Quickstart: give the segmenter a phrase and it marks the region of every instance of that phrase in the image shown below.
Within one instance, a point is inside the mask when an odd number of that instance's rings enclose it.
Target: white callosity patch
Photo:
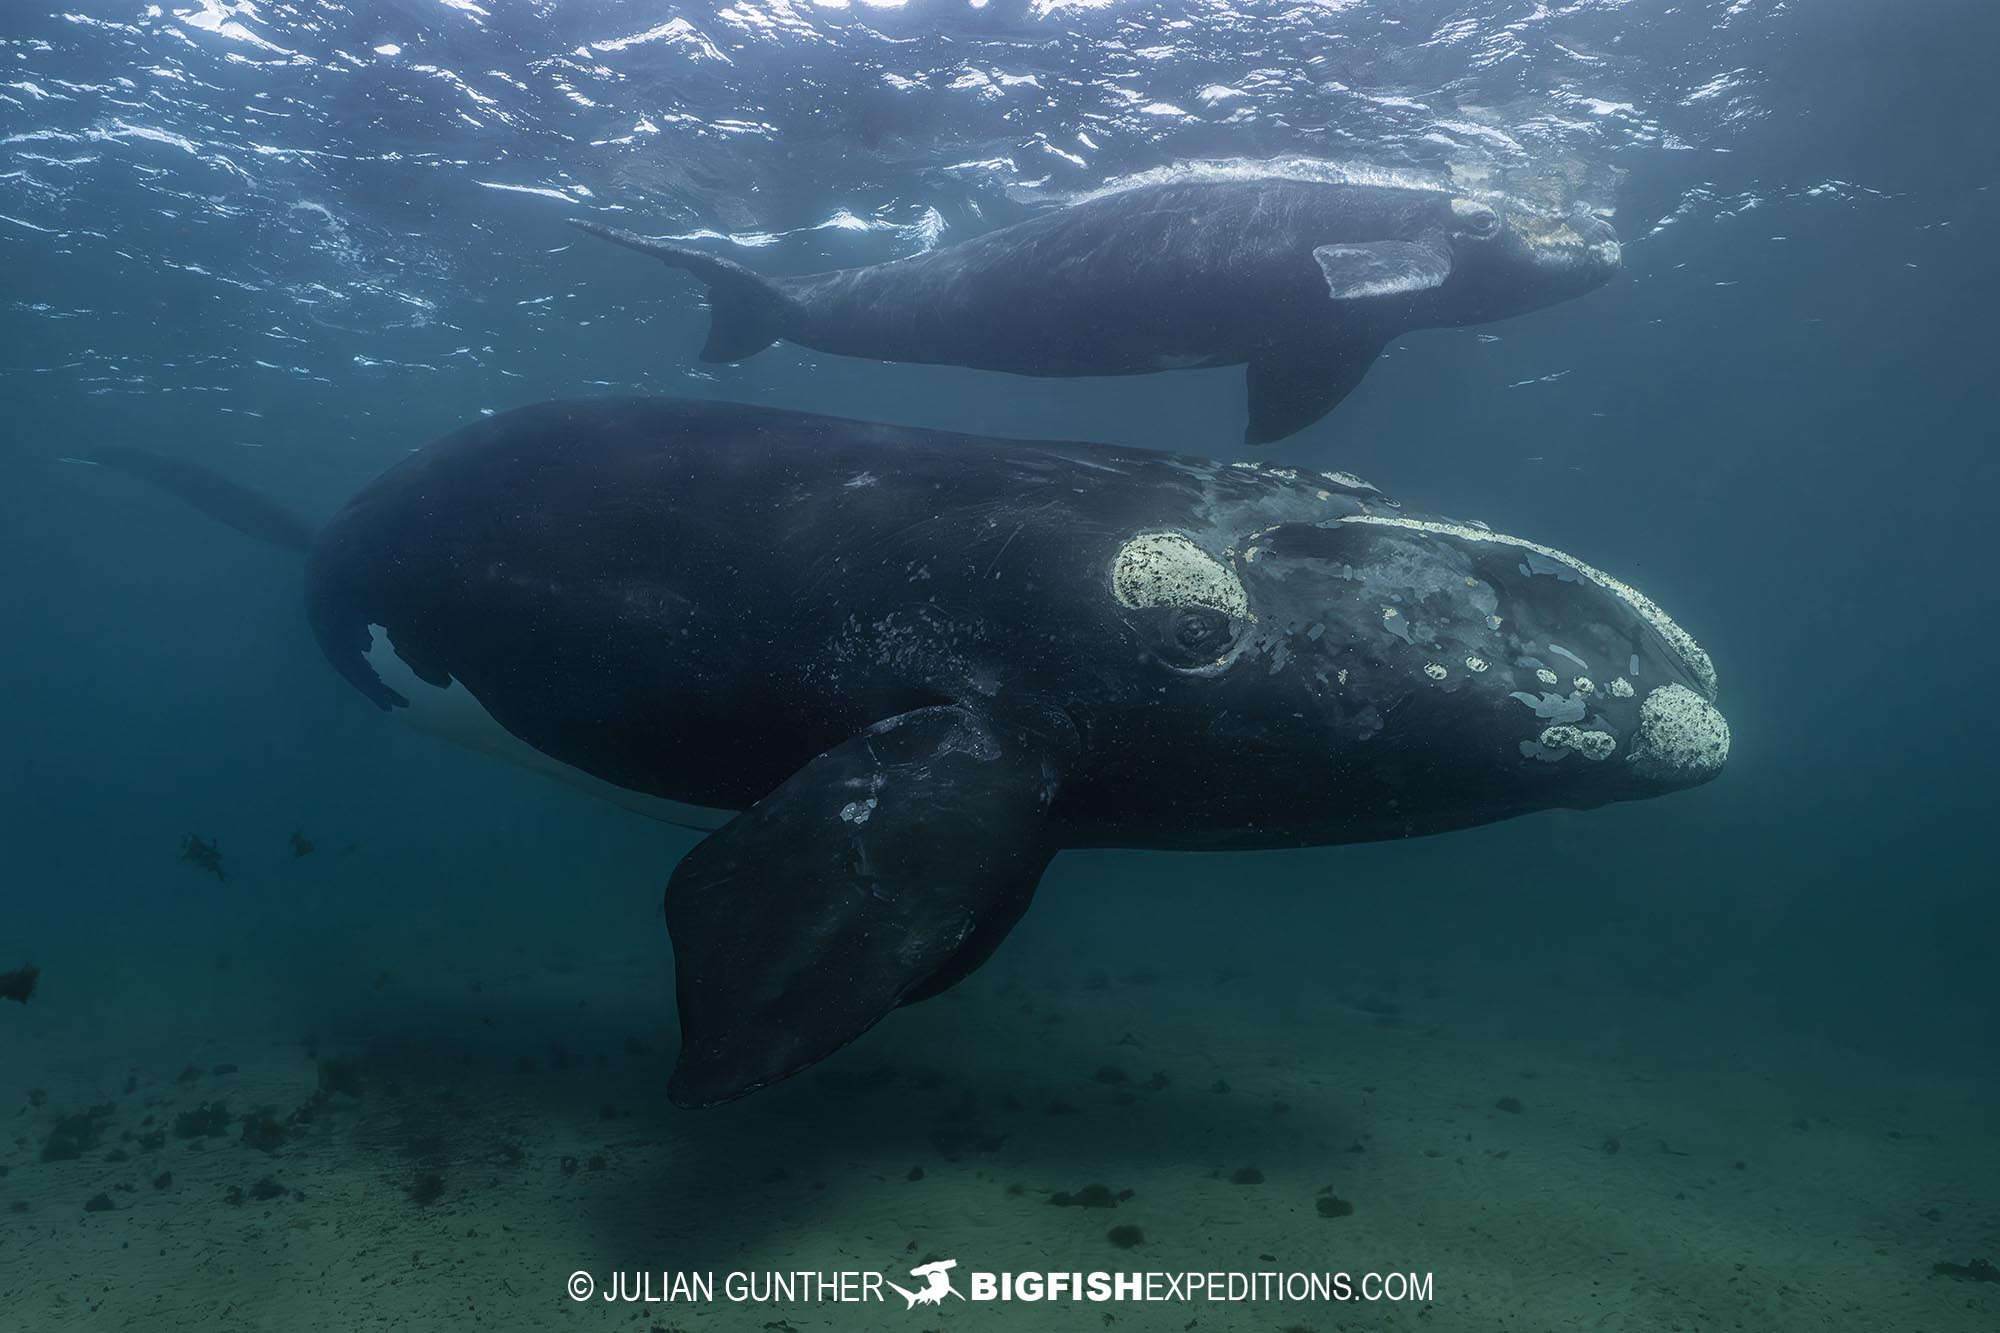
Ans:
[[[1594,683],[1591,679],[1585,676],[1578,676],[1573,679],[1572,686],[1574,693],[1580,696],[1588,696],[1593,694],[1595,688]]]
[[[1674,683],[1654,688],[1641,703],[1639,729],[1627,760],[1647,777],[1675,781],[1692,781],[1711,775],[1722,767],[1730,753],[1730,732],[1726,720],[1708,701],[1684,686]]]
[[[1624,677],[1617,677],[1612,680],[1608,688],[1613,697],[1624,699],[1633,697],[1635,692],[1633,687]]]
[[[844,821],[859,825],[865,823],[871,817],[878,805],[878,798],[871,797],[861,801],[848,802],[839,812],[839,817]]]
[[[1559,681],[1556,673],[1546,668],[1537,668],[1536,673],[1537,678],[1544,686],[1554,686]]]
[[[1432,662],[1425,664],[1423,669],[1426,675],[1434,681],[1441,681],[1445,679],[1448,673],[1446,668],[1438,663]]]
[[[1717,678],[1711,659],[1695,640],[1650,599],[1632,587],[1557,549],[1500,533],[1482,530],[1458,523],[1373,514],[1345,515],[1338,521],[1400,528],[1517,547],[1563,564],[1627,604],[1662,636],[1711,701],[1716,697]]]
[[[1601,761],[1607,758],[1616,750],[1616,738],[1609,733],[1585,729],[1565,724],[1546,727],[1539,736],[1539,744],[1552,750],[1571,750],[1592,761]]]
[[[468,748],[506,760],[570,784],[600,798],[666,823],[711,831],[732,819],[735,812],[675,802],[620,787],[546,755],[505,729],[466,687],[454,680],[439,688],[419,678],[396,652],[383,626],[369,625],[370,645],[363,656],[380,681],[410,702],[408,708],[395,710],[419,728]]]
[[[1219,610],[1235,618],[1249,618],[1248,596],[1234,571],[1181,532],[1149,532],[1133,536],[1118,550],[1111,572],[1112,589],[1119,603],[1130,608],[1198,606]]]
[[[1465,666],[1474,673],[1482,673],[1488,670],[1490,665],[1488,661],[1476,655],[1465,658]]]

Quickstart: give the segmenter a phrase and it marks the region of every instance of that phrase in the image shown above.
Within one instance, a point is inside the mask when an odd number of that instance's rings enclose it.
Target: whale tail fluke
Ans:
[[[204,514],[253,539],[303,554],[310,547],[315,532],[311,523],[276,502],[203,467],[130,446],[108,445],[98,448],[87,460],[146,480]]]
[[[606,240],[652,256],[673,267],[688,270],[708,286],[711,305],[711,329],[699,356],[705,362],[736,362],[760,352],[783,337],[794,308],[793,301],[770,280],[744,266],[725,259],[581,219],[570,219],[571,225]]]

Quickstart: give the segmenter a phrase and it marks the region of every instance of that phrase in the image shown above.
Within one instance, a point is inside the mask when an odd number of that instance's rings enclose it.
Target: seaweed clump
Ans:
[[[288,1127],[270,1112],[266,1110],[244,1118],[242,1127],[241,1140],[244,1146],[262,1151],[273,1155],[288,1137]]]
[[[223,1101],[211,1103],[204,1102],[192,1110],[177,1115],[173,1123],[174,1137],[185,1140],[206,1137],[219,1137],[225,1134],[233,1118]]]
[[[1945,1276],[1960,1280],[2000,1283],[2000,1269],[1991,1262],[1980,1258],[1974,1258],[1967,1264],[1941,1262],[1934,1264],[1931,1271],[1934,1276]]]
[[[72,1114],[61,1118],[45,1140],[40,1155],[42,1162],[76,1160],[85,1151],[97,1146],[102,1136],[102,1120],[110,1112],[110,1107],[93,1107],[88,1112]]]

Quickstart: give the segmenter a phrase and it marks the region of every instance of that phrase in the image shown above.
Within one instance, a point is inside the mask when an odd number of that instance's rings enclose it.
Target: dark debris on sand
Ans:
[[[241,1141],[243,1146],[274,1155],[287,1139],[289,1132],[288,1126],[276,1116],[271,1109],[267,1108],[253,1115],[244,1117],[242,1124]]]
[[[173,1137],[184,1140],[223,1136],[234,1118],[223,1101],[211,1103],[203,1102],[194,1109],[178,1114],[173,1121]]]
[[[2000,1283],[2000,1268],[1989,1261],[1976,1257],[1967,1264],[1941,1262],[1934,1264],[1931,1271],[1933,1276],[1943,1276],[1965,1281]]]
[[[111,1104],[91,1106],[87,1111],[63,1116],[45,1139],[40,1156],[41,1161],[46,1162],[78,1159],[86,1151],[98,1146],[103,1134],[105,1124],[115,1109]]]
[[[412,1202],[420,1206],[426,1206],[440,1199],[446,1191],[442,1174],[436,1171],[425,1171],[418,1173],[406,1188],[406,1193]]]

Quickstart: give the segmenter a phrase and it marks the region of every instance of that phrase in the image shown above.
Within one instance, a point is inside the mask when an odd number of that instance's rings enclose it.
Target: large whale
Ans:
[[[396,464],[318,530],[209,472],[131,449],[106,449],[99,461],[143,475],[253,536],[305,551],[305,612],[330,664],[379,708],[679,823],[715,830],[681,860],[666,890],[683,1044],[669,1094],[682,1105],[716,1104],[791,1074],[848,1043],[898,1005],[943,991],[984,962],[1026,908],[1046,863],[1061,848],[1280,849],[1429,834],[1553,807],[1585,808],[1692,787],[1719,771],[1730,743],[1709,658],[1652,600],[1554,547],[1402,508],[1357,478],[1093,445],[998,440],[711,402],[617,398],[529,406],[469,425]]]
[[[1611,226],[1581,209],[1559,218],[1503,198],[1475,198],[1437,190],[1285,180],[1160,183],[1101,196],[948,247],[874,266],[786,278],[767,278],[729,260],[586,220],[576,226],[694,273],[709,287],[713,321],[702,360],[739,361],[780,340],[846,356],[961,366],[1039,376],[1100,376],[1245,364],[1248,406],[1247,444],[1266,444],[1311,425],[1349,394],[1390,340],[1418,328],[1483,324],[1588,293],[1617,271],[1620,249]]]

